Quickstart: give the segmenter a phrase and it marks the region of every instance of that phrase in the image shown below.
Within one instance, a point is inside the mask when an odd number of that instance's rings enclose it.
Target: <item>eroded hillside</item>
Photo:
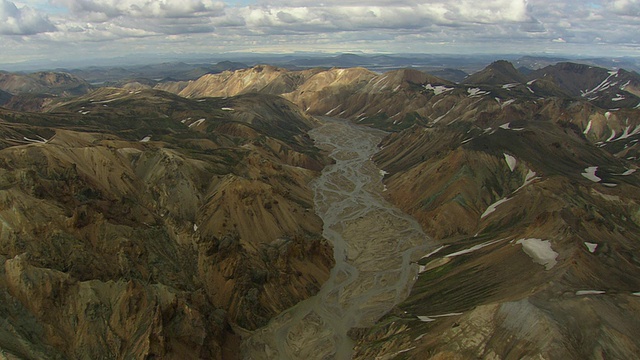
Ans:
[[[135,92],[104,88],[82,97],[55,103],[44,114],[0,110],[3,138],[0,153],[0,212],[1,310],[7,320],[0,331],[0,345],[6,353],[25,358],[136,358],[155,356],[162,358],[227,358],[235,355],[239,328],[253,329],[266,323],[272,316],[317,292],[333,263],[332,250],[320,236],[322,223],[312,210],[312,195],[307,186],[326,162],[305,134],[314,122],[280,97],[251,95],[225,99],[188,100],[158,91]]]
[[[389,173],[384,177],[388,195],[400,208],[417,218],[428,234],[441,241],[443,247],[419,260],[420,272],[410,297],[372,329],[352,332],[359,340],[356,358],[524,358],[541,356],[547,358],[631,358],[640,351],[640,345],[633,335],[640,330],[637,314],[640,265],[635,255],[640,249],[640,206],[637,150],[640,137],[640,113],[634,108],[611,109],[598,107],[599,99],[577,99],[562,95],[531,98],[515,95],[520,86],[491,69],[475,79],[492,84],[478,85],[478,90],[464,98],[453,90],[437,99],[449,110],[439,112],[434,104],[430,122],[390,135],[382,144],[383,150],[373,159]],[[615,77],[615,72],[607,72],[605,78]]]
[[[40,114],[0,109],[1,218],[0,253],[5,264],[0,279],[6,303],[1,309],[11,319],[0,333],[3,349],[22,356],[92,357],[102,348],[115,357],[148,355],[226,358],[237,353],[238,334],[261,326],[276,314],[318,291],[333,264],[331,248],[320,237],[322,223],[315,214],[308,184],[328,162],[306,134],[315,124],[310,115],[332,116],[391,131],[373,159],[384,171],[385,197],[419,222],[440,247],[413,264],[419,274],[409,296],[369,329],[352,329],[356,358],[632,358],[639,352],[640,262],[640,180],[639,176],[640,104],[637,73],[561,63],[524,74],[501,60],[456,84],[409,68],[378,74],[362,68],[292,71],[266,66],[206,76],[194,81],[157,85],[182,96],[154,90],[104,88],[78,98],[19,103],[23,108],[44,109]],[[70,316],[57,322],[56,311]]]

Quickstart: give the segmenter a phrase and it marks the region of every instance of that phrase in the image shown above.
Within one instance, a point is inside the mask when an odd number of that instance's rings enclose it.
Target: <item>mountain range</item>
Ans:
[[[416,278],[409,295],[371,327],[351,329],[354,359],[560,358],[565,359],[634,358],[640,351],[640,279],[640,176],[640,76],[636,72],[567,62],[544,64],[523,72],[507,61],[496,61],[456,83],[412,68],[377,73],[363,67],[291,69],[269,65],[227,70],[189,80],[154,82],[135,81],[95,88],[74,75],[51,73],[39,75],[3,74],[0,115],[0,244],[0,310],[6,320],[0,327],[0,348],[11,358],[238,358],[242,340],[288,308],[320,291],[334,263],[334,248],[322,237],[323,221],[315,212],[310,182],[331,162],[326,149],[318,149],[308,135],[325,115],[388,131],[372,159],[384,174],[382,196],[415,219],[438,248],[415,259]],[[343,56],[340,61],[356,63],[358,58]]]

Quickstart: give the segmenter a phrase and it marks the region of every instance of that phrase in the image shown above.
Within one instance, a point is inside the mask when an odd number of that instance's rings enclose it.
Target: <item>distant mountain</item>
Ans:
[[[87,93],[92,88],[87,82],[80,78],[69,73],[57,72],[40,72],[24,74],[0,72],[0,89],[13,94],[21,94],[25,93],[38,94],[46,94],[66,96],[79,95]]]
[[[196,97],[215,96],[232,96],[240,94],[255,92],[279,95],[293,91],[315,74],[322,70],[316,69],[297,71],[293,72],[285,69],[267,65],[259,65],[252,68],[235,71],[228,71],[218,74],[209,74],[187,84],[184,88],[180,89],[179,95],[192,98]],[[168,85],[161,85],[165,88]]]
[[[582,64],[568,63],[559,63],[534,71],[527,76],[532,81],[544,80],[552,82],[572,96],[585,98],[601,107],[609,109],[635,107],[640,105],[640,75],[634,72],[630,72],[622,69],[610,70]]]
[[[422,70],[430,74],[439,78],[447,80],[453,82],[458,83],[462,82],[466,78],[467,78],[469,74],[461,70],[449,68],[444,69],[437,69],[433,70],[429,69]]]
[[[526,83],[526,78],[510,62],[503,60],[492,63],[484,69],[469,76],[461,82],[462,84],[485,85],[492,85],[519,84]]]
[[[525,67],[533,70],[537,70],[551,65],[555,65],[559,63],[568,62],[590,65],[591,66],[603,68],[614,69],[623,68],[632,71],[640,72],[640,60],[637,58],[628,57],[616,58],[577,58],[559,57],[537,56],[524,56],[520,58],[512,61],[516,67]]]
[[[167,84],[164,88],[191,98],[210,96],[231,96],[243,93],[257,92],[281,95],[292,101],[311,114],[339,116],[354,119],[363,124],[375,124],[382,127],[389,126],[396,130],[410,126],[416,122],[425,124],[443,117],[439,110],[430,108],[428,104],[450,110],[446,116],[457,113],[451,107],[465,106],[466,101],[480,95],[491,94],[498,107],[521,98],[532,99],[543,97],[584,98],[581,94],[557,81],[563,77],[541,76],[542,70],[524,76],[509,62],[499,61],[491,64],[484,69],[467,77],[463,82],[457,85],[451,82],[416,70],[406,69],[387,72],[379,75],[364,68],[330,69],[313,69],[301,71],[294,71],[267,66],[259,66],[251,69],[206,76],[188,83]],[[632,74],[621,70],[618,74],[628,81],[619,85],[626,85],[624,99],[617,99],[614,94],[608,99],[615,102],[616,107],[632,108],[636,106],[634,91],[636,84]],[[580,81],[573,81],[574,87],[586,89],[605,80],[609,73],[606,69],[594,68],[594,75],[590,78],[586,73],[582,81],[587,83],[581,85]],[[459,104],[448,104],[455,94],[461,98]],[[589,66],[574,64],[565,67],[581,69]],[[553,69],[561,69],[564,65],[554,65]],[[570,74],[568,70],[557,70],[563,74]]]
[[[93,67],[69,70],[69,72],[86,80],[91,83],[101,84],[107,82],[117,82],[130,81],[134,79],[145,79],[158,82],[166,79],[170,79],[174,81],[183,81],[195,79],[207,74],[219,73],[228,70],[236,70],[247,68],[247,65],[241,63],[229,61],[224,61],[214,64],[190,64],[182,62],[176,62],[127,67]]]

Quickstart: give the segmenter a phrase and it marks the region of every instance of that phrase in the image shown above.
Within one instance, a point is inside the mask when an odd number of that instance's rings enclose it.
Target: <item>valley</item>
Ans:
[[[640,352],[640,279],[640,76],[636,72],[554,61],[525,71],[506,61],[496,61],[456,82],[414,69],[399,69],[378,73],[362,67],[290,69],[269,65],[220,64],[220,72],[190,77],[191,67],[176,67],[185,80],[149,81],[136,76],[158,71],[148,67],[107,86],[94,87],[75,75],[41,72],[36,75],[2,73],[0,99],[0,312],[6,320],[0,327],[0,353],[11,359],[133,358],[292,359],[414,359],[531,358],[576,359],[632,358]]]
[[[432,250],[434,246],[415,221],[384,200],[382,196],[381,172],[370,160],[385,133],[351,125],[344,120],[324,119],[323,124],[309,133],[317,145],[330,153],[336,163],[325,168],[320,177],[311,184],[315,194],[315,210],[324,222],[323,234],[333,246],[336,263],[329,278],[317,295],[300,303],[277,317],[264,328],[259,330],[246,340],[244,347],[244,359],[265,359],[350,358],[353,344],[348,335],[350,328],[371,326],[380,317],[405,298],[417,274],[416,262],[420,252]]]

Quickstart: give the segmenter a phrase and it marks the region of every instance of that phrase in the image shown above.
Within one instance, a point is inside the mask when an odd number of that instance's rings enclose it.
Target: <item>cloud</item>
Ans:
[[[121,16],[129,16],[143,18],[172,18],[195,17],[206,15],[219,14],[224,8],[224,3],[210,0],[149,0],[145,1],[133,0],[51,0],[52,4],[69,9],[72,13],[91,18],[98,18],[109,19]]]
[[[614,13],[624,16],[631,16],[636,17],[640,16],[640,0],[615,0],[611,2],[611,7]]]
[[[0,35],[31,35],[44,32],[55,31],[55,27],[45,15],[39,13],[33,9],[27,6],[20,8],[17,7],[14,3],[7,0],[0,0]]]
[[[13,0],[17,6],[7,0],[0,0],[0,34],[30,35],[27,42],[24,37],[1,37],[9,46],[3,47],[3,55],[43,51],[36,48],[63,52],[75,46],[110,55],[130,51],[157,51],[180,52],[269,51],[298,50],[410,52],[488,52],[492,51],[525,52],[565,51],[610,54],[617,49],[633,55],[640,54],[640,45],[636,37],[640,0],[408,0],[325,0],[318,2],[303,0],[233,0],[226,4],[218,0]]]

